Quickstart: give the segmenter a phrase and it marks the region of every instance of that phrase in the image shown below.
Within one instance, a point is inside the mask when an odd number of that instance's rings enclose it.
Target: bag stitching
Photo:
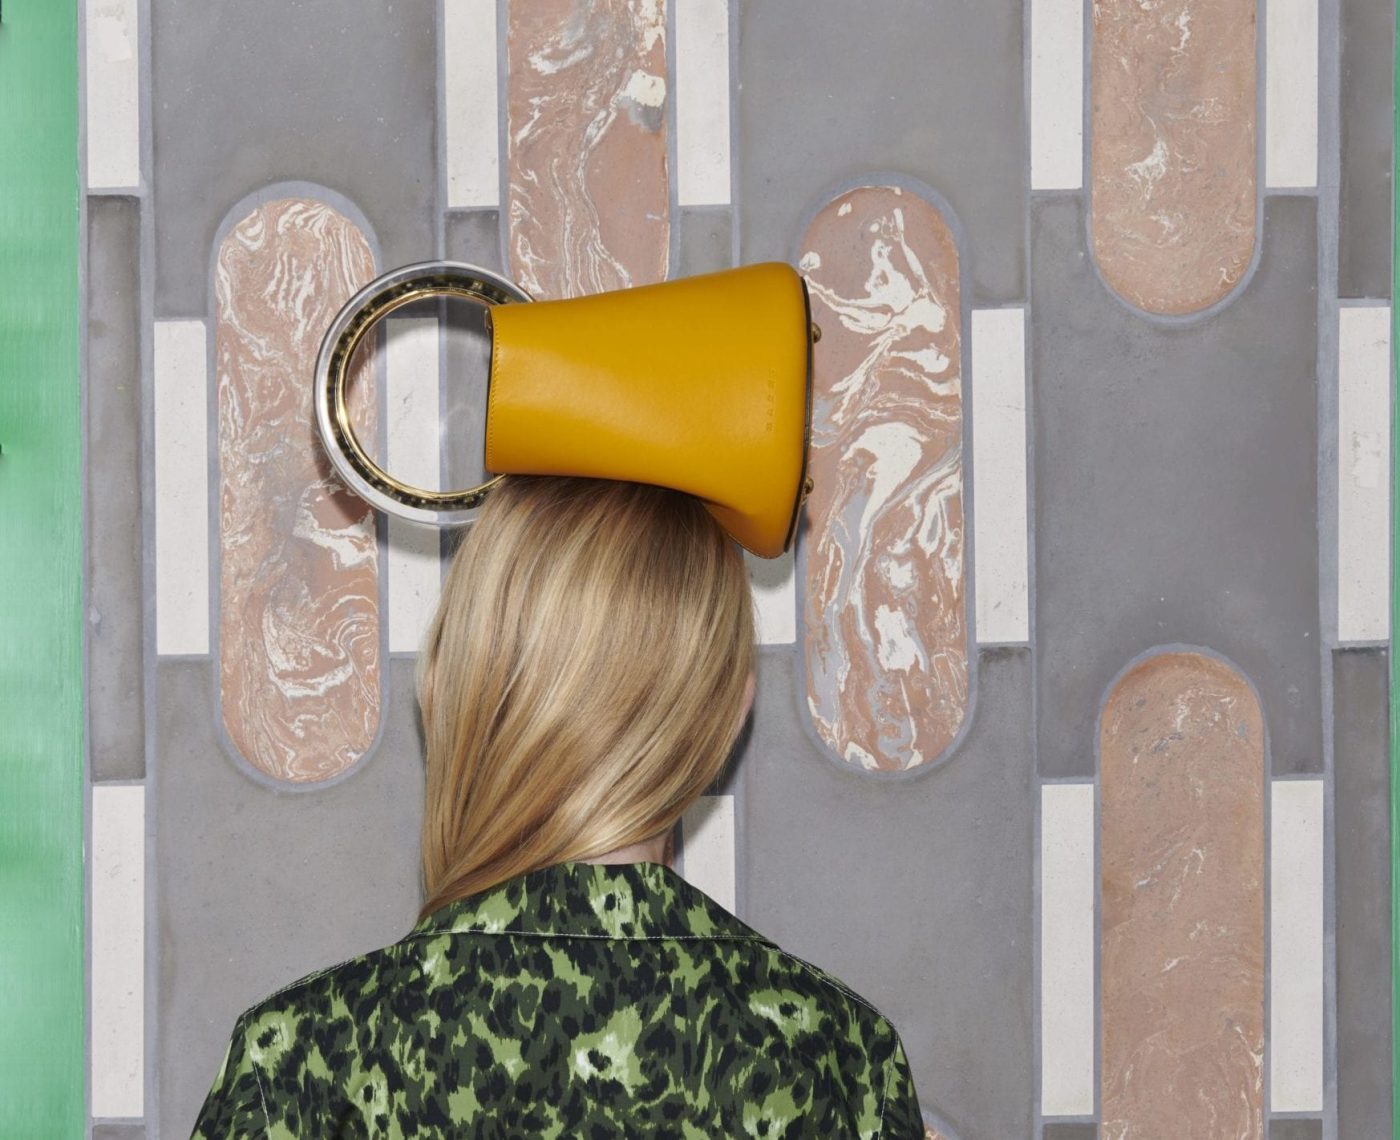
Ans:
[[[496,379],[498,368],[499,336],[494,318],[491,318],[491,354],[487,380],[488,388],[486,438],[484,461],[488,473],[492,473],[494,428],[496,423],[495,408],[497,389]]]

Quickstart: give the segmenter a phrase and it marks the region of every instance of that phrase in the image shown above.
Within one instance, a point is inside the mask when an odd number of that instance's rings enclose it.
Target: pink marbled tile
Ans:
[[[1256,239],[1256,14],[1254,0],[1097,0],[1093,6],[1091,151],[1092,233],[1096,261],[1109,286],[1132,305],[1156,314],[1179,315],[1201,310],[1229,294],[1248,268]]]
[[[668,269],[670,229],[667,135],[666,0],[600,0],[586,5],[570,0],[513,0],[508,4],[507,190],[506,223],[510,274],[529,294],[542,299],[592,293],[664,280]]]
[[[968,705],[968,640],[965,599],[959,256],[953,235],[935,206],[910,192],[888,187],[861,187],[832,200],[816,217],[802,240],[800,266],[810,282],[814,318],[824,331],[816,360],[811,466],[815,487],[806,505],[804,634],[808,706],[819,734],[839,757],[855,767],[879,770],[907,769],[934,761],[950,747]]]
[[[218,252],[216,350],[219,463],[219,681],[224,726],[234,746],[251,765],[270,776],[293,782],[323,780],[344,771],[367,751],[377,734],[381,703],[377,544],[372,510],[340,484],[319,446],[312,409],[313,368],[321,337],[341,304],[376,272],[366,237],[344,215],[313,199],[280,199],[256,208],[229,233]],[[375,385],[366,345],[353,370],[349,399],[358,434],[372,447],[376,422]]]
[[[1109,697],[1100,720],[1101,1034],[1101,1134],[1105,1140],[1150,1140],[1168,1136],[1182,1140],[1256,1140],[1263,1136],[1264,960],[1264,729],[1260,707],[1246,679],[1212,656],[1170,651],[1146,659],[1123,676]]]

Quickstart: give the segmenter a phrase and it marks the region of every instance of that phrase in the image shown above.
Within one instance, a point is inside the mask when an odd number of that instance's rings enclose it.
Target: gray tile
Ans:
[[[1338,295],[1359,298],[1389,298],[1391,290],[1392,114],[1394,4],[1387,0],[1341,0],[1340,123],[1341,167],[1340,173]]]
[[[443,449],[442,464],[445,487],[460,488],[474,485],[488,477],[484,467],[484,438],[491,341],[485,323],[484,311],[464,303],[449,302],[445,308],[442,337],[442,383],[440,393]]]
[[[1269,1125],[1269,1140],[1322,1140],[1323,1135],[1322,1124],[1319,1119],[1272,1119]],[[1342,1136],[1351,1135],[1342,1132]]]
[[[306,180],[344,196],[363,212],[378,239],[381,269],[429,258],[435,247],[437,64],[434,0],[398,0],[393,4],[348,5],[339,0],[248,0],[232,5],[151,4],[153,199],[157,232],[155,302],[158,317],[205,315],[210,259],[217,228],[227,212],[245,196],[285,179]]]
[[[1032,1134],[1028,1089],[1033,1086],[1032,913],[1033,766],[1030,651],[1017,648],[983,650],[979,655],[974,723],[953,757],[937,769],[906,776],[872,776],[839,764],[816,742],[802,695],[802,660],[796,647],[762,654],[753,734],[737,768],[745,791],[740,826],[744,837],[740,901],[744,919],[785,949],[831,971],[893,1020],[908,1052],[924,1109],[956,1123],[958,1140],[1003,1140]]]
[[[104,1123],[94,1124],[92,1131],[92,1140],[145,1140],[146,1130],[143,1122],[124,1122],[120,1123]]]
[[[150,1122],[154,1135],[186,1136],[214,1077],[238,1014],[276,989],[316,969],[394,941],[411,928],[419,906],[418,847],[423,794],[421,737],[412,696],[412,658],[388,662],[384,734],[377,752],[341,782],[317,790],[268,787],[236,768],[215,737],[214,680],[209,662],[162,661],[157,671],[159,749],[150,783],[157,840],[158,979],[151,1001],[160,1046],[157,1057],[158,1117]]]
[[[858,180],[886,180],[881,170],[928,185],[946,200],[961,227],[960,249],[969,282],[963,304],[1010,302],[1024,298],[1026,172],[1022,43],[1024,7],[1020,0],[987,0],[950,7],[916,0],[887,0],[873,17],[870,6],[838,0],[770,0],[740,5],[736,46],[738,201],[742,262],[793,258],[805,223],[836,187]]]
[[[1031,384],[1035,501],[1034,631],[1040,763],[1043,776],[1089,776],[1095,771],[1098,713],[1109,683],[1137,655],[1166,642],[1204,646],[1234,662],[1260,691],[1275,774],[1316,772],[1321,764],[1320,659],[1318,623],[1315,201],[1299,195],[1266,200],[1261,261],[1253,278],[1224,310],[1188,327],[1164,327],[1131,312],[1102,286],[1085,251],[1085,220],[1080,199],[1036,199],[1032,204]]]
[[[1388,653],[1382,649],[1346,649],[1334,651],[1335,879],[1337,1010],[1337,1089],[1338,1137],[1390,1137],[1392,1129],[1391,1082],[1391,941],[1388,801],[1390,792],[1388,749]]]
[[[1043,1128],[1043,1140],[1097,1140],[1098,1134],[1097,1125],[1092,1123],[1046,1123]]]
[[[753,735],[754,718],[750,717],[745,723],[724,765],[704,795],[728,795],[734,798],[736,874],[736,884],[742,897],[744,837],[743,828],[746,800],[741,763],[749,748]],[[674,849],[676,857],[676,870],[685,875],[685,829],[678,823],[674,829]],[[760,658],[775,651],[760,649]],[[742,913],[742,905],[736,904]],[[760,675],[763,667],[760,662]]]
[[[679,260],[675,276],[689,276],[723,269],[733,265],[732,235],[732,211],[727,207],[688,208],[679,210]]]
[[[86,380],[87,514],[86,547],[88,686],[91,773],[94,780],[140,778],[145,774],[143,656],[144,632],[141,467],[142,419],[141,415],[140,204],[134,197],[91,196],[88,201],[87,370]]]
[[[450,211],[445,219],[447,257],[451,260],[463,261],[499,273],[501,272],[501,240],[498,211],[491,209]]]
[[[476,484],[487,478],[483,463],[485,416],[490,354],[490,341],[483,310],[467,303],[448,302],[444,309],[442,352],[443,370],[440,403],[443,426],[443,470],[446,487],[461,488]],[[450,212],[447,217],[447,256],[499,272],[501,249],[498,211],[492,210]],[[442,532],[444,554],[450,555],[463,532],[451,528]]]

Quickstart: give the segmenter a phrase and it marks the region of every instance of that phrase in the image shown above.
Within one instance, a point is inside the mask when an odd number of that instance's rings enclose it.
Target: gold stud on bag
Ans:
[[[806,282],[790,265],[774,262],[566,300],[533,302],[509,279],[467,264],[435,260],[409,265],[382,275],[357,292],[338,313],[323,338],[317,363],[315,401],[318,428],[331,461],[348,486],[376,508],[413,521],[452,526],[466,521],[503,474],[571,475],[649,483],[695,494],[735,541],[754,554],[771,559],[791,548],[802,504],[812,486],[807,467],[812,411],[812,347],[821,334],[811,319]],[[428,491],[401,482],[369,458],[353,432],[345,397],[350,360],[373,326],[396,310],[423,298],[455,296],[487,305],[492,339],[483,466],[495,478],[460,491]]]

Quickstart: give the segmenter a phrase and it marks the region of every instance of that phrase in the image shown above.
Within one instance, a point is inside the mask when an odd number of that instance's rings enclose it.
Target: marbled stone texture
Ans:
[[[1104,1140],[1259,1140],[1263,1135],[1264,963],[1264,729],[1259,705],[1247,681],[1224,662],[1198,652],[1165,652],[1146,659],[1121,678],[1108,698],[1100,720],[1101,1134]]]
[[[381,701],[377,547],[373,511],[336,478],[317,438],[312,407],[312,375],[321,337],[340,306],[376,273],[373,255],[364,235],[345,216],[315,200],[288,198],[265,203],[239,222],[219,247],[216,281],[216,351],[219,461],[219,681],[224,724],[231,742],[251,765],[271,776],[293,782],[321,780],[339,774],[367,751],[377,732]],[[373,370],[367,366],[370,338],[352,370],[349,400],[357,432],[372,454],[377,420]]]
[[[666,0],[514,0],[507,6],[507,239],[510,276],[536,298],[556,298],[658,282],[667,275],[670,232],[667,133]]]
[[[1098,266],[1109,286],[1131,304],[1154,314],[1180,315],[1198,311],[1227,296],[1251,263],[1256,228],[1256,14],[1252,0],[1095,0],[1091,54],[1091,125],[1092,243]]]
[[[819,735],[838,756],[859,769],[908,769],[934,761],[948,748],[965,716],[968,700],[968,636],[965,601],[959,252],[951,232],[936,208],[915,194],[893,187],[862,187],[840,196],[823,208],[804,235],[799,265],[809,282],[814,318],[824,333],[815,355],[811,472],[815,485],[806,505],[804,604],[808,705]]]

